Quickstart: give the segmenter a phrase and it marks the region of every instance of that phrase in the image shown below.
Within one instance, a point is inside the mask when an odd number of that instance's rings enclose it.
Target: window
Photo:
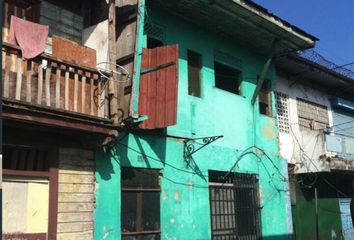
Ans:
[[[50,211],[49,191],[52,186],[50,186],[51,182],[49,171],[50,171],[50,154],[48,150],[31,147],[7,146],[3,146],[3,179],[2,183],[3,189],[2,214],[3,224],[3,239],[48,239],[50,236],[49,228],[50,220]]]
[[[158,47],[163,46],[163,42],[162,41],[151,37],[147,37],[147,48],[149,48],[149,49]]]
[[[257,175],[249,174],[231,173],[228,177],[224,178],[227,172],[211,171],[209,173],[209,182],[210,204],[211,217],[212,237],[213,240],[224,239],[260,239],[260,213],[258,189],[258,180]]]
[[[272,116],[271,97],[271,81],[266,79],[265,79],[262,85],[261,89],[259,93],[259,110],[261,114],[269,116]]]
[[[160,195],[159,174],[159,170],[131,168],[123,168],[121,173],[122,185],[122,203],[121,208],[122,230],[122,240],[129,240],[134,239],[143,240],[147,239],[152,240],[160,240]]]
[[[201,76],[202,60],[202,56],[199,54],[195,52],[188,50],[187,54],[188,62],[188,94],[192,96],[201,97]]]
[[[297,109],[299,121],[300,129],[306,130],[313,130],[324,129],[327,127],[329,123],[327,107],[322,105],[317,104],[303,99],[298,98],[296,99],[297,103]]]
[[[278,127],[280,132],[288,133],[290,132],[289,117],[289,102],[288,104],[289,99],[288,95],[280,92],[276,92],[276,101],[277,115]]]
[[[221,89],[232,93],[239,94],[240,92],[240,85],[241,73],[240,71],[220,63],[216,62],[214,62],[215,81],[215,85],[216,87]]]

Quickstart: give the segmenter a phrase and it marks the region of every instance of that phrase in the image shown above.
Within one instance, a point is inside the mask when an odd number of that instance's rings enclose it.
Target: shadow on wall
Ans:
[[[127,132],[121,134],[121,137],[117,139],[111,148],[107,148],[99,152],[101,159],[105,159],[105,163],[97,166],[96,170],[100,175],[103,180],[110,180],[112,174],[115,174],[113,165],[115,161],[120,167],[133,167],[156,168],[162,168],[165,166],[166,146],[166,140],[162,137],[155,133],[150,135],[144,134],[130,134]]]

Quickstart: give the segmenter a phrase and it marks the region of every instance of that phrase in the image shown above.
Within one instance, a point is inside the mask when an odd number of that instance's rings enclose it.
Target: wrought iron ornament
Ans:
[[[218,135],[220,136],[215,136],[199,138],[191,139],[185,139],[184,142],[184,159],[186,160],[190,158],[192,154],[196,153],[196,152],[213,142],[224,136],[222,135]]]

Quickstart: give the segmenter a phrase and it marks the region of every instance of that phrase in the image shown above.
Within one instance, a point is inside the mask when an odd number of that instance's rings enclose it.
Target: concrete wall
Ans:
[[[280,75],[277,77],[276,91],[287,94],[289,98],[288,102],[289,112],[288,114],[290,133],[279,132],[279,137],[280,153],[282,158],[286,159],[288,162],[296,165],[295,171],[298,173],[316,171],[328,171],[328,162],[319,158],[326,153],[324,145],[324,137],[322,129],[324,128],[323,124],[316,124],[316,131],[302,126],[306,124],[303,120],[300,124],[298,114],[298,104],[296,98],[298,98],[317,104],[327,107],[327,116],[329,125],[332,125],[332,119],[331,108],[328,95],[324,92],[296,83],[292,85],[292,81]],[[303,112],[311,112],[311,109],[303,109]],[[313,117],[310,113],[309,118]],[[309,124],[310,120],[306,122]]]
[[[261,213],[261,235],[270,239],[283,239],[290,234],[287,221],[291,217],[286,209],[287,205],[285,196],[286,186],[283,176],[286,175],[286,163],[278,158],[278,146],[275,113],[270,117],[259,114],[258,107],[251,106],[251,100],[257,77],[260,73],[266,57],[240,47],[235,42],[227,42],[189,23],[174,19],[167,14],[150,9],[149,20],[164,26],[166,45],[179,44],[179,63],[178,109],[177,124],[167,128],[168,137],[144,134],[138,135],[121,133],[121,138],[113,149],[98,152],[96,156],[96,177],[97,181],[95,219],[95,239],[121,239],[120,198],[120,168],[126,166],[162,169],[161,190],[161,239],[211,239],[208,181],[208,170],[229,171],[239,156],[241,161],[236,166],[236,172],[259,174]],[[214,49],[227,53],[241,60],[243,81],[241,85],[241,96],[215,88],[213,61],[214,61]],[[202,53],[202,98],[188,96],[187,49]],[[183,157],[184,147],[183,137],[197,137],[223,135],[225,136],[195,153],[187,162]],[[266,154],[250,149],[253,145],[263,149]],[[267,78],[274,79],[275,71],[272,67]],[[243,152],[249,152],[241,158]]]

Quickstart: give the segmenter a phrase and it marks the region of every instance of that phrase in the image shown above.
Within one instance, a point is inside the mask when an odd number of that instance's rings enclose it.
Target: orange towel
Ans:
[[[10,30],[9,39],[9,43],[13,44],[17,43],[20,47],[22,51],[22,58],[26,59],[30,59],[35,57],[39,55],[44,52],[45,48],[46,41],[48,36],[49,26],[35,23],[29,21],[23,20],[15,16],[11,16]]]

